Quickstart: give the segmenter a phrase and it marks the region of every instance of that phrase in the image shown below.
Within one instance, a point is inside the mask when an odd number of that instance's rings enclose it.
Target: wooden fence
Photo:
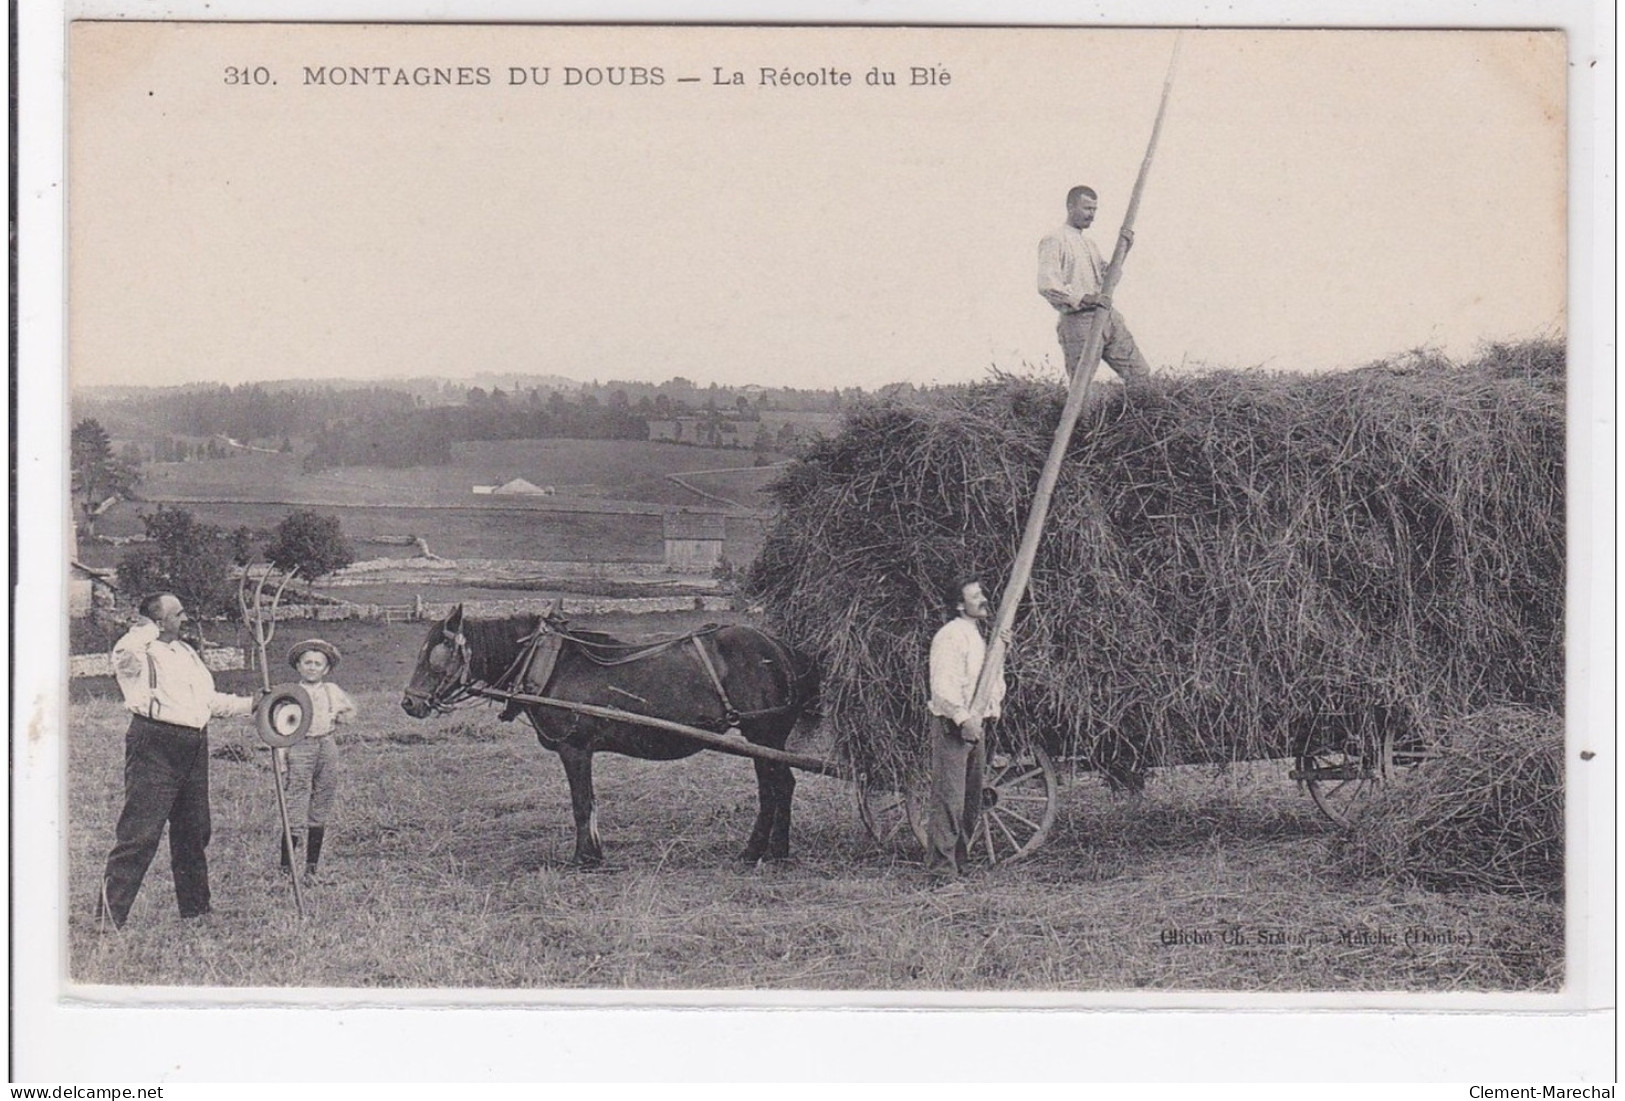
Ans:
[[[391,623],[434,620],[445,617],[460,602],[468,614],[483,616],[541,613],[553,608],[559,600],[534,598],[524,599],[443,601],[418,601],[402,604],[375,604],[346,602],[333,604],[284,604],[276,610],[276,620],[373,620]],[[733,597],[724,595],[675,595],[650,597],[615,597],[565,596],[558,611],[566,615],[642,614],[727,611],[734,607]]]
[[[74,655],[69,658],[69,678],[92,676],[113,676],[111,653]],[[218,672],[246,668],[242,649],[235,647],[213,647],[203,650],[202,657],[205,664],[211,671]]]

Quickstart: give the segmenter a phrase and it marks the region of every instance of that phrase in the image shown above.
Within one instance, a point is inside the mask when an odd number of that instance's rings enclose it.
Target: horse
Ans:
[[[510,698],[515,693],[608,708],[680,723],[718,734],[736,727],[750,743],[782,750],[796,725],[817,722],[818,671],[812,659],[770,634],[749,625],[710,625],[691,633],[650,642],[630,643],[601,632],[572,630],[554,614],[485,619],[465,616],[461,604],[429,630],[401,703],[404,711],[420,720],[471,698],[506,699],[503,721],[523,714],[535,729],[540,744],[558,754],[569,783],[576,835],[573,864],[587,868],[603,863],[603,848],[597,827],[592,778],[592,757],[602,751],[647,760],[678,760],[706,748],[695,740],[651,726]],[[755,765],[759,799],[758,815],[739,859],[750,862],[788,859],[795,774],[788,765],[757,759]]]

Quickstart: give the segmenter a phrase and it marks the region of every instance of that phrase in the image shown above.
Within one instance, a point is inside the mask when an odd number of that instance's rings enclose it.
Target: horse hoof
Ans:
[[[764,852],[761,850],[747,849],[738,854],[736,859],[743,864],[755,864],[764,859]]]

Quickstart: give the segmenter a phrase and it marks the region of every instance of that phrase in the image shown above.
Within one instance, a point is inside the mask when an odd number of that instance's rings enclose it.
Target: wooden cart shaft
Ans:
[[[481,689],[478,694],[496,700],[556,708],[603,719],[652,728],[675,734],[722,753],[785,765],[804,771],[849,780],[855,779],[854,771],[840,764],[817,757],[775,749],[674,721],[603,706],[537,695]]]

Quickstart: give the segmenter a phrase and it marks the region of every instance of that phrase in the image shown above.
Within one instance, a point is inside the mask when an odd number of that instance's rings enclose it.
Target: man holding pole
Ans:
[[[985,721],[998,718],[1005,691],[1002,654],[984,703],[977,707],[974,699],[987,650],[980,625],[989,618],[990,606],[978,579],[964,576],[954,581],[943,596],[956,617],[939,629],[932,640],[929,657],[931,777],[926,868],[934,888],[958,881],[980,815],[985,761]]]
[[[169,592],[144,598],[139,607],[140,619],[112,648],[113,667],[126,707],[133,714],[126,736],[124,806],[116,827],[116,842],[108,858],[96,912],[98,920],[122,928],[168,823],[175,894],[181,918],[196,918],[211,912],[206,851],[211,832],[207,723],[212,717],[250,714],[254,699],[216,692],[211,671],[181,636],[188,621],[181,600]]]
[[[1033,495],[1022,538],[1005,588],[967,714],[1003,696],[1003,656],[1018,607],[1026,591],[1060,470],[1101,355],[1129,382],[1148,377],[1149,370],[1120,316],[1109,304],[1133,238],[1133,227],[1167,109],[1180,42],[1177,36],[1159,106],[1110,265],[1100,270],[1098,249],[1081,232],[1092,223],[1098,198],[1090,187],[1075,187],[1068,193],[1068,224],[1044,239],[1040,247],[1039,291],[1062,314],[1058,328],[1071,378],[1061,417]]]
[[[1120,313],[1112,306],[1110,296],[1102,291],[1106,265],[1097,246],[1085,232],[1092,224],[1099,206],[1095,190],[1082,185],[1071,188],[1066,197],[1067,222],[1043,238],[1039,246],[1037,290],[1059,313],[1057,329],[1069,378],[1075,375],[1089,339],[1091,322],[1096,310],[1105,310],[1102,358],[1129,384],[1137,384],[1149,377],[1150,369]],[[1132,243],[1132,230],[1124,229],[1125,242]]]

